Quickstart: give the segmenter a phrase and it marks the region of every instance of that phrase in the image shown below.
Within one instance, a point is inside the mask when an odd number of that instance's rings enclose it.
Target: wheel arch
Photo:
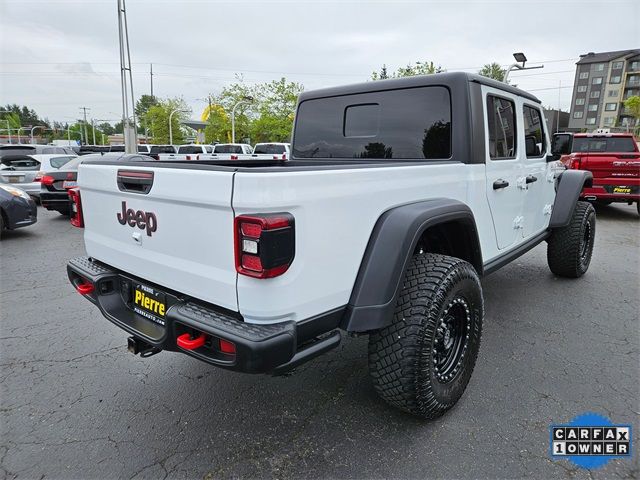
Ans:
[[[593,186],[593,175],[590,171],[569,169],[562,172],[557,180],[556,193],[549,228],[553,229],[563,227],[569,224],[578,199],[583,188]]]
[[[361,263],[341,327],[348,331],[361,332],[382,328],[391,322],[397,298],[408,265],[414,253],[421,249],[430,253],[439,253],[461,258],[473,265],[479,275],[483,273],[482,253],[474,217],[470,208],[460,201],[446,198],[439,198],[395,207],[383,213],[375,224]]]

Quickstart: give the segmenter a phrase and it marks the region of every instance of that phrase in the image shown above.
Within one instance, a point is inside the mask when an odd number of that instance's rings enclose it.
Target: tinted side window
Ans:
[[[295,135],[292,154],[298,158],[326,158],[349,159],[358,158],[381,159],[448,159],[451,155],[451,110],[449,89],[439,86],[425,87],[348,95],[303,101],[300,105],[296,118]]]
[[[516,157],[516,128],[515,107],[512,101],[502,98],[489,95],[487,99],[488,128],[489,132],[489,153],[491,159],[507,159]]]
[[[526,154],[527,158],[539,157],[546,151],[544,129],[541,113],[538,109],[525,105],[523,108],[524,132],[525,138]]]

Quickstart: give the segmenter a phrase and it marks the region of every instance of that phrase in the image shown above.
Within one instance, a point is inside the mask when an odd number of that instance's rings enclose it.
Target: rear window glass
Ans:
[[[1,161],[4,169],[17,170],[38,170],[40,166],[40,162],[31,157],[27,156],[19,155],[14,156],[3,157]]]
[[[69,156],[65,157],[54,157],[50,159],[50,165],[54,168],[58,169],[67,163],[73,158],[76,158],[74,157]]]
[[[233,154],[241,154],[243,153],[242,146],[238,145],[218,145],[214,146],[214,153]]]
[[[171,145],[155,145],[150,147],[150,153],[155,154],[169,154],[176,153],[175,147]]]
[[[381,159],[445,159],[451,157],[451,117],[450,94],[447,88],[438,86],[348,95],[328,98],[308,100],[301,103],[296,117],[294,155],[298,158],[326,158],[349,159],[358,158]]]
[[[110,147],[110,152],[125,152],[125,146],[123,145],[114,145]]]
[[[202,147],[198,145],[199,146],[180,146],[178,149],[178,154],[198,154],[203,153],[203,151]]]
[[[138,145],[137,149],[138,153],[148,153],[149,151],[149,147],[146,145]]]
[[[282,154],[286,152],[286,149],[285,145],[271,144],[256,144],[253,154]]]
[[[629,137],[611,137],[607,138],[599,137],[574,137],[572,152],[636,152],[633,138]]]

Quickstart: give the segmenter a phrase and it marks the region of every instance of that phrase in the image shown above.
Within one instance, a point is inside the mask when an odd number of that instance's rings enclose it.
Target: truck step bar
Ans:
[[[341,341],[341,335],[339,331],[335,330],[328,336],[318,340],[296,353],[290,361],[278,367],[273,371],[273,375],[281,375],[312,359],[337,347]]]

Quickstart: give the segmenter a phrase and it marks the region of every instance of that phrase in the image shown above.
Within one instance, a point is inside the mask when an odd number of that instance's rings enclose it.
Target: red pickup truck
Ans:
[[[565,133],[559,133],[555,135],[554,141],[564,144],[566,152],[571,152],[560,157],[566,168],[592,171],[593,177],[593,186],[584,188],[581,193],[581,198],[590,201],[595,201],[601,204],[609,204],[615,202],[636,203],[640,215],[640,152],[637,141],[632,134],[620,133],[607,134]]]

